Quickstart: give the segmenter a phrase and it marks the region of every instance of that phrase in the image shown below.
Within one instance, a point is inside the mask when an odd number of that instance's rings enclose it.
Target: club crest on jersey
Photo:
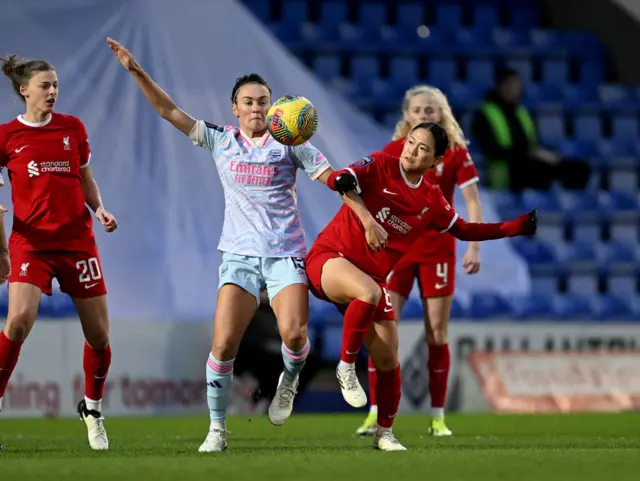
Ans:
[[[373,157],[369,156],[367,156],[360,159],[354,163],[354,167],[362,168],[371,163],[374,161]]]
[[[282,157],[282,151],[278,149],[273,149],[269,151],[268,155],[269,159],[273,162],[279,161]]]
[[[429,209],[429,207],[424,207],[420,214],[416,217],[419,219],[422,219],[422,217]]]
[[[70,142],[70,138],[68,135],[67,137],[63,137],[64,150],[66,151],[70,151],[71,149]]]

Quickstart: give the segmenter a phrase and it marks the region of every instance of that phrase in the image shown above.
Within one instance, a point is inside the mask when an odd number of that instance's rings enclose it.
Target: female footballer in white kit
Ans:
[[[197,121],[177,107],[172,99],[147,75],[129,51],[113,39],[108,39],[109,46],[120,62],[134,77],[147,99],[161,116],[189,137],[195,145],[207,148],[212,152],[225,194],[225,216],[219,248],[224,258],[218,272],[220,279],[214,323],[214,340],[206,367],[208,402],[211,420],[209,432],[199,451],[204,452],[222,451],[227,447],[225,418],[233,372],[233,363],[242,338],[259,305],[261,289],[266,287],[283,342],[281,349],[284,365],[275,396],[269,408],[269,419],[275,425],[281,425],[291,414],[299,376],[309,352],[309,341],[307,336],[308,290],[304,262],[306,248],[294,191],[297,168],[302,168],[310,178],[325,183],[333,170],[323,154],[309,143],[294,147],[284,146],[271,137],[266,126],[266,115],[271,105],[271,90],[266,81],[255,73],[237,79],[231,97],[233,114],[238,118],[239,127],[215,125],[201,120]],[[386,245],[386,233],[371,215],[357,196],[342,197],[359,217],[365,227],[370,248],[377,250]]]

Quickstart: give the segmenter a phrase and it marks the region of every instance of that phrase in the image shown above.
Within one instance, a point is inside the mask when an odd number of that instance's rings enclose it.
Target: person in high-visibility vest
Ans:
[[[540,146],[537,139],[536,126],[527,108],[520,103],[523,88],[521,80],[517,72],[511,69],[500,69],[497,75],[495,89],[488,93],[484,101],[474,115],[472,127],[473,136],[488,164],[488,178],[491,187],[499,189],[508,188],[513,191],[519,191],[528,187],[532,188],[547,189],[556,177],[556,168],[561,159],[557,154]]]

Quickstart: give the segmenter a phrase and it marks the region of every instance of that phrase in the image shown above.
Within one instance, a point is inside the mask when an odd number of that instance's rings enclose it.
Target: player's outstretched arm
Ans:
[[[482,241],[499,239],[507,237],[528,236],[534,235],[537,229],[537,215],[535,210],[530,212],[510,221],[495,223],[469,223],[458,217],[451,227],[448,232],[459,240],[472,241]]]
[[[94,212],[97,218],[104,227],[106,232],[112,232],[116,230],[118,226],[117,221],[113,215],[105,209],[97,183],[94,179],[90,165],[86,165],[81,168],[82,184],[86,202]]]
[[[2,205],[0,205],[0,285],[7,281],[10,274],[10,261],[8,248],[6,234],[4,224],[4,214],[8,210]]]
[[[175,127],[186,135],[189,135],[196,122],[190,115],[179,109],[171,97],[159,87],[143,69],[130,52],[118,42],[110,38],[106,38],[109,46],[120,62],[128,71],[132,73],[144,95],[162,118],[168,121]]]

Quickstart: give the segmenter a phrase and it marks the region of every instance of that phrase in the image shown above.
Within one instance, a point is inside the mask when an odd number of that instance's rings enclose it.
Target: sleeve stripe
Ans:
[[[458,219],[459,217],[460,216],[456,213],[450,223],[448,227],[440,232],[440,233],[444,233],[449,231],[453,226]]]
[[[478,182],[480,177],[476,176],[458,185],[459,189],[463,189],[468,186]]]
[[[80,166],[81,168],[85,168],[89,166],[90,164],[92,154],[90,153],[86,163]]]
[[[357,183],[357,188],[355,193],[358,194],[359,194],[362,192],[360,187],[358,178],[355,172],[352,168],[348,167],[345,170],[349,171],[355,178]]]

